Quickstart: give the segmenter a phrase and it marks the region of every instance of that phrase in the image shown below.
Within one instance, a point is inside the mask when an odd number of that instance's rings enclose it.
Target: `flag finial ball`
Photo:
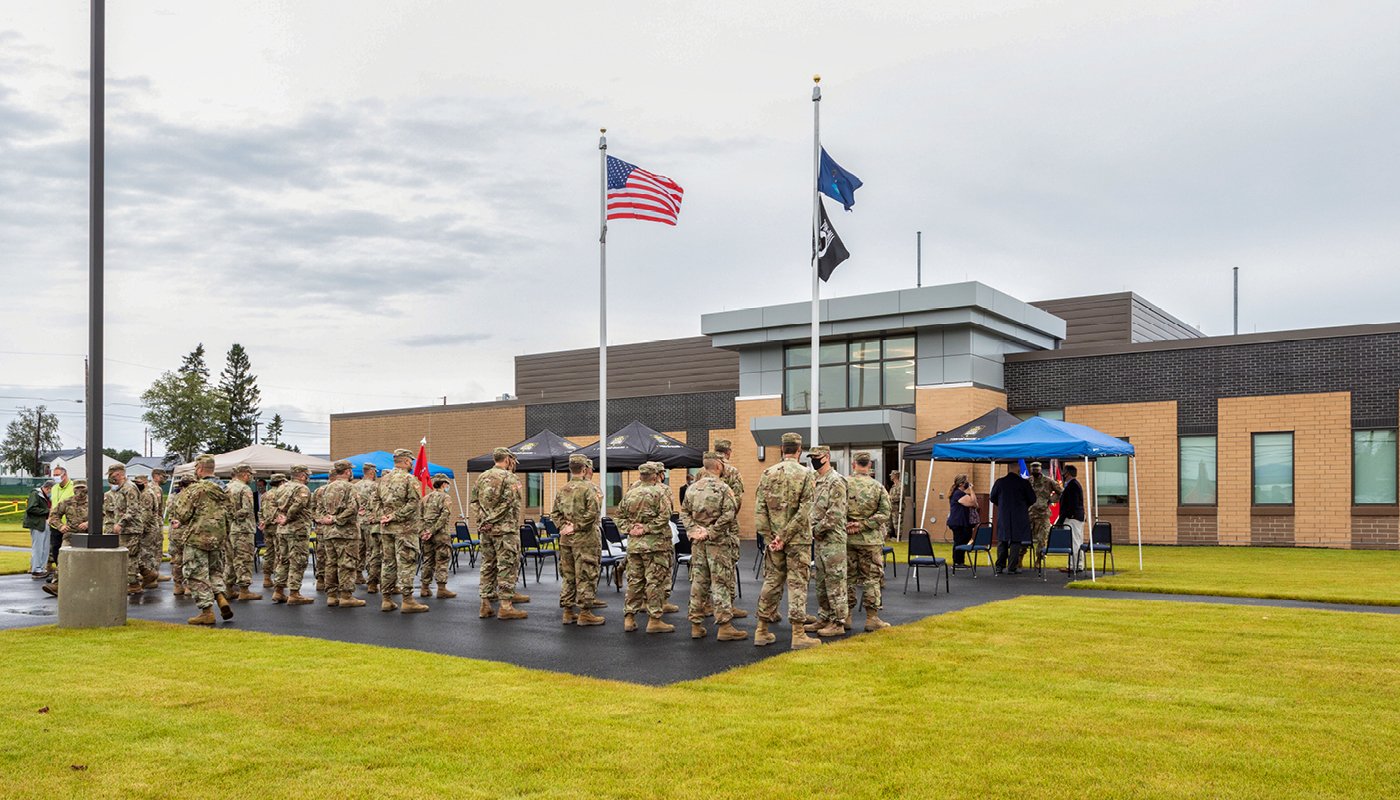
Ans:
[[[601,133],[605,134],[607,129],[605,128],[600,128],[600,133]]]
[[[813,74],[813,82],[819,84],[821,80],[821,76],[818,74]]]

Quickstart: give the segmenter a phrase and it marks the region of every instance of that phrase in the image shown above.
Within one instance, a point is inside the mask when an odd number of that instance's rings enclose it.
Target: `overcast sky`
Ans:
[[[263,390],[265,418],[283,412],[290,441],[313,453],[328,450],[328,412],[491,399],[512,389],[514,355],[597,344],[598,127],[607,126],[611,154],[676,179],[686,190],[679,227],[615,222],[608,237],[612,344],[698,334],[702,312],[808,298],[813,72],[823,74],[822,139],[832,156],[864,180],[854,212],[831,211],[852,257],[823,289],[829,297],[913,286],[916,230],[923,230],[925,284],[977,279],[1027,300],[1131,289],[1212,335],[1231,331],[1230,267],[1241,267],[1243,331],[1400,321],[1400,46],[1400,7],[1392,2],[1091,3],[708,3],[198,2],[111,0],[108,10],[107,445],[141,449],[139,393],[201,341],[216,374],[232,341],[247,347]],[[87,4],[76,1],[6,0],[0,4],[0,267],[8,300],[0,352],[0,425],[19,407],[48,398],[70,446],[83,438],[81,398],[86,331]]]

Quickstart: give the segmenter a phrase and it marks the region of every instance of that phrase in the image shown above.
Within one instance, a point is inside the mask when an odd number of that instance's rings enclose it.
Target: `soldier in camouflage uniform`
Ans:
[[[890,627],[878,617],[882,606],[882,590],[884,574],[882,551],[891,512],[891,503],[888,491],[871,475],[873,460],[869,452],[857,452],[853,457],[853,474],[847,481],[847,516],[848,612],[844,626],[851,626],[850,616],[856,606],[856,585],[864,586],[862,598],[866,613],[865,631],[872,631]]]
[[[905,502],[905,493],[901,471],[891,471],[890,476],[890,485],[889,492],[891,497],[892,509],[890,524],[890,536],[898,541],[902,539]]]
[[[202,454],[195,461],[196,482],[181,493],[182,501],[172,513],[172,527],[183,531],[185,550],[183,566],[185,582],[202,613],[187,620],[192,625],[211,625],[215,623],[211,607],[217,602],[223,620],[232,619],[233,611],[226,597],[222,562],[223,546],[229,535],[228,499],[223,489],[211,479],[214,471],[214,457]]]
[[[423,563],[420,578],[421,588],[420,597],[432,597],[431,582],[436,581],[439,599],[448,599],[456,597],[456,593],[449,590],[447,586],[448,573],[451,557],[451,527],[452,519],[451,498],[444,488],[450,483],[445,474],[437,474],[431,479],[435,490],[423,497]]]
[[[138,569],[142,577],[142,589],[147,590],[157,589],[159,580],[158,563],[152,555],[151,534],[153,527],[154,503],[148,490],[146,477],[138,475],[130,479],[137,492],[137,502],[140,533],[137,537],[137,549]]]
[[[320,532],[313,527],[317,537],[316,546],[316,557],[313,561],[313,566],[315,582],[315,588],[318,593],[326,590],[325,577],[326,559],[320,557]],[[324,496],[329,483],[322,485],[312,492],[311,506],[313,521],[321,518],[326,515],[324,503]]]
[[[260,510],[264,539],[262,564],[263,568],[263,588],[270,588],[274,585],[273,578],[278,556],[280,539],[279,528],[275,520],[281,512],[280,506],[281,492],[286,483],[286,476],[281,473],[275,473],[269,478],[270,489],[261,497]]]
[[[154,529],[151,533],[151,568],[158,573],[158,582],[163,582],[175,579],[175,570],[172,552],[172,567],[170,576],[159,574],[159,570],[165,550],[165,523],[166,497],[163,487],[167,477],[167,472],[159,468],[154,468],[146,490],[150,494]]]
[[[503,620],[527,618],[528,613],[514,607],[516,603],[528,602],[529,597],[514,591],[519,569],[521,512],[522,498],[520,482],[513,473],[516,463],[515,456],[507,448],[499,447],[493,450],[494,466],[481,475],[473,485],[470,493],[469,510],[481,536],[480,618],[498,617]],[[501,604],[498,613],[491,604],[498,599]]]
[[[349,461],[339,460],[333,464],[329,479],[321,496],[321,516],[317,517],[318,552],[317,561],[325,563],[324,579],[328,595],[327,605],[331,607],[362,607],[366,602],[353,595],[358,569],[358,550],[360,545],[358,500],[354,485],[350,481],[353,467]]]
[[[746,639],[748,633],[733,627],[733,595],[731,591],[738,556],[732,545],[737,544],[738,536],[737,520],[738,502],[729,486],[722,480],[723,460],[718,452],[711,451],[704,454],[704,472],[687,490],[680,514],[692,544],[692,554],[690,568],[691,588],[688,611],[692,638],[703,638],[707,633],[704,624],[707,608],[712,608],[718,626],[717,637],[721,642]]]
[[[723,468],[720,478],[733,492],[736,503],[736,526],[745,496],[745,486],[739,469],[731,464],[732,442],[727,439],[719,439],[714,444],[714,449],[722,458]],[[740,559],[740,544],[737,537],[730,543],[723,545],[732,552],[736,568],[731,574],[732,579],[729,590],[732,597],[738,597],[738,574],[737,565]],[[740,608],[732,608],[732,614],[735,619],[747,617],[747,611]],[[713,609],[708,609],[709,613],[713,613]]]
[[[662,619],[672,576],[671,557],[672,553],[670,519],[672,511],[671,493],[660,481],[664,467],[654,461],[640,465],[641,484],[626,493],[618,507],[617,515],[620,529],[629,536],[626,564],[627,587],[624,614],[624,631],[636,631],[635,614],[645,608],[650,617],[646,633],[662,633],[674,631],[674,627]]]
[[[88,531],[88,495],[86,481],[74,481],[74,493],[53,506],[47,521],[50,529],[61,533],[61,547],[69,546],[71,534]],[[58,573],[56,569],[49,581],[42,585],[43,591],[52,596],[58,596]]]
[[[601,556],[601,513],[599,497],[593,484],[585,479],[592,463],[586,456],[575,454],[569,458],[570,479],[556,494],[551,516],[560,529],[560,568],[562,579],[560,597],[561,623],[581,626],[603,625],[606,619],[593,613]],[[574,607],[581,609],[576,615]]]
[[[128,595],[138,595],[143,593],[143,583],[155,578],[140,565],[140,539],[144,532],[144,521],[141,507],[142,497],[135,485],[126,478],[125,467],[120,464],[114,464],[106,470],[111,488],[103,496],[103,533],[117,535],[120,545],[128,549],[127,590]]]
[[[191,594],[184,583],[183,559],[184,543],[184,532],[172,526],[169,533],[171,558],[171,568],[174,581],[174,596],[183,596]],[[194,483],[194,476],[187,473],[174,481],[178,488],[170,499],[170,514],[172,518],[182,503],[183,492]]]
[[[803,439],[796,432],[782,434],[781,444],[783,460],[765,470],[757,487],[755,512],[757,533],[765,538],[767,549],[764,555],[764,578],[758,601],[758,627],[755,633],[755,647],[774,643],[776,636],[767,628],[780,620],[778,608],[785,585],[788,590],[792,648],[799,649],[821,645],[820,640],[808,637],[804,629],[809,576],[812,504],[815,492],[815,474],[799,463]]]
[[[391,598],[391,591],[402,594],[401,614],[429,612],[429,607],[413,599],[413,584],[419,553],[419,543],[422,532],[422,496],[419,482],[410,472],[414,456],[407,449],[396,449],[394,453],[394,468],[378,482],[381,510],[380,520],[383,527],[381,538],[383,547],[382,556],[385,566],[392,560],[396,571],[397,585],[383,584],[382,589],[381,611],[389,612],[398,607]]]
[[[250,592],[255,551],[256,524],[253,507],[253,491],[248,484],[252,469],[244,463],[234,467],[232,478],[225,488],[229,508],[230,528],[230,550],[232,554],[232,562],[228,571],[233,577],[231,588],[236,591],[234,599],[241,601],[261,600],[263,595]]]
[[[312,604],[315,599],[301,595],[300,590],[308,559],[310,530],[312,523],[311,493],[305,484],[309,478],[309,468],[296,464],[290,471],[290,481],[280,489],[277,515],[274,520],[278,528],[278,559],[274,579],[276,589],[272,601],[292,605]]]
[[[1062,485],[1051,477],[1043,474],[1041,462],[1033,462],[1029,465],[1030,471],[1029,481],[1036,497],[1035,502],[1029,507],[1029,517],[1031,525],[1033,546],[1032,555],[1032,566],[1038,565],[1041,560],[1041,553],[1047,543],[1051,523],[1048,506],[1057,501],[1063,490]]]
[[[815,547],[815,585],[819,608],[818,621],[804,626],[804,630],[822,637],[844,635],[848,612],[847,581],[847,480],[831,466],[829,446],[815,446],[809,452],[810,463],[816,472],[812,510],[812,522]]]
[[[368,593],[373,594],[378,592],[381,579],[382,555],[380,541],[380,507],[376,482],[378,470],[375,465],[367,462],[361,466],[363,477],[354,483],[359,503],[359,522],[362,545],[361,569],[364,573]]]

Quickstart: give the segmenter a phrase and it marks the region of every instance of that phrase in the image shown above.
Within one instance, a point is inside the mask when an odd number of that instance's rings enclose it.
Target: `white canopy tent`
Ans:
[[[331,470],[334,463],[328,460],[265,445],[256,444],[251,446],[227,453],[215,455],[215,475],[222,477],[231,476],[234,467],[240,464],[247,464],[256,476],[265,477],[278,472],[287,473],[295,465],[304,465],[313,473],[325,473]],[[189,462],[174,468],[175,477],[194,473],[194,462]]]

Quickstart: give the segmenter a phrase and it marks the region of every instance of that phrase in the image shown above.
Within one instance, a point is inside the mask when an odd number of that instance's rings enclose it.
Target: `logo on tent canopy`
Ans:
[[[517,448],[517,452],[527,453],[531,451],[536,447],[537,443],[533,442],[529,442],[521,445]]]
[[[618,436],[610,440],[608,444],[609,447],[620,446],[626,443],[626,436]]]

